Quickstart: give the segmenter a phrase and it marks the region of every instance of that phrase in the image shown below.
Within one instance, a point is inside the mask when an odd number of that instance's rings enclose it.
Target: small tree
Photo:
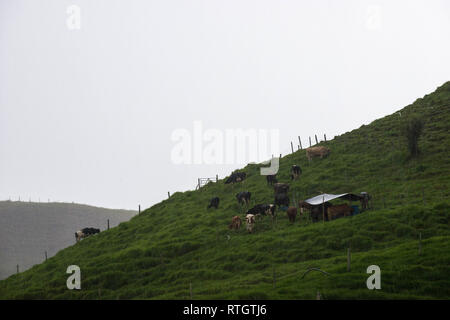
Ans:
[[[408,149],[412,157],[416,157],[419,153],[419,151],[418,142],[423,130],[424,124],[423,120],[417,116],[412,116],[414,117],[410,118],[406,124],[405,129],[405,134],[407,139],[408,145]]]

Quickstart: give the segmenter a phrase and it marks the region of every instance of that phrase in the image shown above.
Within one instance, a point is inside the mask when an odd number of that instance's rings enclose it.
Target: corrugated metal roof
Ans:
[[[343,198],[347,200],[353,201],[357,201],[361,199],[361,196],[349,193],[337,194],[328,194],[324,193],[324,194],[319,195],[306,200],[304,201],[311,205],[319,205],[323,203],[324,202],[330,201],[339,198]]]

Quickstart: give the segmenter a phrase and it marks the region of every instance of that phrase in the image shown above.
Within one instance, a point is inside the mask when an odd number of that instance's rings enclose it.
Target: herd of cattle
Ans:
[[[252,233],[257,219],[266,216],[270,216],[273,220],[276,216],[276,206],[286,211],[289,222],[294,223],[298,213],[297,206],[290,206],[290,200],[288,194],[289,188],[289,184],[277,182],[276,175],[266,175],[267,184],[273,186],[274,192],[274,204],[258,204],[246,211],[245,221],[247,232]],[[305,210],[309,210],[312,221],[316,222],[322,219],[326,221],[333,220],[337,218],[348,216],[353,213],[353,208],[346,204],[336,205],[331,205],[328,201],[318,206],[313,206],[301,200],[298,204],[300,211],[300,217],[304,214]],[[314,157],[324,158],[330,153],[329,149],[323,146],[306,148],[306,155],[309,161]],[[100,232],[100,230],[95,228],[84,228],[74,233],[77,242],[89,236]],[[226,179],[225,184],[243,182],[246,178],[246,172],[234,172]],[[236,194],[236,198],[239,204],[248,206],[251,198],[251,192],[247,191],[243,191]],[[297,180],[303,172],[299,165],[294,165],[291,167],[290,180]],[[229,229],[240,229],[242,222],[240,216],[233,216]],[[208,209],[213,208],[218,209],[220,200],[219,197],[213,197],[207,207]],[[364,197],[361,201],[363,209],[367,208],[368,198]]]
[[[267,184],[273,186],[274,192],[274,204],[258,204],[249,209],[245,213],[245,218],[246,228],[249,233],[253,232],[256,221],[264,216],[270,216],[273,220],[276,216],[276,208],[278,207],[285,211],[290,222],[294,223],[298,213],[297,206],[290,206],[290,200],[288,195],[289,189],[289,184],[285,183],[278,183],[275,175],[266,175]],[[298,206],[301,217],[308,209],[313,223],[321,220],[328,221],[343,217],[352,215],[354,208],[346,204],[336,205],[326,202],[317,206],[313,206],[303,201],[299,201]],[[319,146],[306,149],[306,154],[309,161],[314,157],[318,157],[322,158],[326,156],[330,153],[329,149],[323,146]],[[251,196],[251,192],[247,191],[242,191],[235,195],[239,205],[249,205]],[[246,174],[242,172],[234,172],[225,182],[225,184],[241,182],[246,179]],[[303,172],[299,165],[292,165],[290,175],[291,180],[297,180]],[[231,224],[229,226],[230,229],[240,229],[242,222],[240,216],[232,216]],[[213,207],[217,209],[220,201],[219,197],[215,197],[210,200],[210,203],[207,208]],[[360,200],[364,210],[367,206],[367,200],[365,197]]]

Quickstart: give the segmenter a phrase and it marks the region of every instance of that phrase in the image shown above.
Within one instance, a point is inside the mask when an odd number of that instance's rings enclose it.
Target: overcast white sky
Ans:
[[[248,129],[279,130],[280,153],[290,151],[290,142],[301,136],[306,146],[308,136],[327,134],[331,138],[394,112],[430,92],[450,78],[450,1],[266,1],[228,0],[118,1],[104,0],[40,1],[0,0],[0,200],[6,199],[70,201],[107,207],[136,209],[138,204],[147,207],[168,197],[166,193],[194,189],[198,177],[226,176],[241,164],[174,164],[170,154],[176,144],[170,137],[179,128],[193,132],[194,121],[201,121],[204,129]],[[76,29],[75,15],[66,11],[72,4],[80,8],[80,29]]]

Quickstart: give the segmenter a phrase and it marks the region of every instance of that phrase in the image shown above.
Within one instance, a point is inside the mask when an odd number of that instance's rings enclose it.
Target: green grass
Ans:
[[[61,251],[48,261],[0,282],[0,299],[189,299],[189,288],[191,283],[194,299],[315,299],[317,291],[326,299],[450,299],[450,203],[449,198],[450,168],[449,154],[450,140],[450,81],[435,91],[398,112],[322,143],[332,149],[329,157],[308,162],[303,149],[281,159],[278,180],[290,183],[289,170],[292,164],[299,164],[303,170],[301,178],[291,184],[290,198],[305,199],[323,192],[331,193],[368,191],[373,197],[373,209],[358,215],[329,222],[311,223],[305,216],[290,225],[284,212],[279,211],[275,225],[268,218],[257,222],[255,234],[247,234],[244,228],[236,232],[227,228],[232,216],[244,213],[234,197],[241,190],[252,191],[252,204],[273,202],[273,191],[259,173],[259,165],[249,165],[242,169],[249,176],[243,183],[233,186],[217,183],[211,183],[197,191],[178,192],[125,223],[84,240]],[[404,122],[415,113],[425,121],[423,136],[419,139],[420,157],[411,159],[408,155],[406,138],[401,133]],[[80,291],[66,289],[66,267],[73,264],[80,266],[82,281]],[[367,267],[374,264],[381,267],[381,290],[367,290]],[[221,198],[219,209],[206,209],[210,198],[217,195]],[[302,274],[310,267],[318,267],[331,275],[312,271],[302,279]],[[347,249],[350,245],[352,253],[351,271],[347,272]],[[419,233],[422,239],[422,252],[419,256]]]

